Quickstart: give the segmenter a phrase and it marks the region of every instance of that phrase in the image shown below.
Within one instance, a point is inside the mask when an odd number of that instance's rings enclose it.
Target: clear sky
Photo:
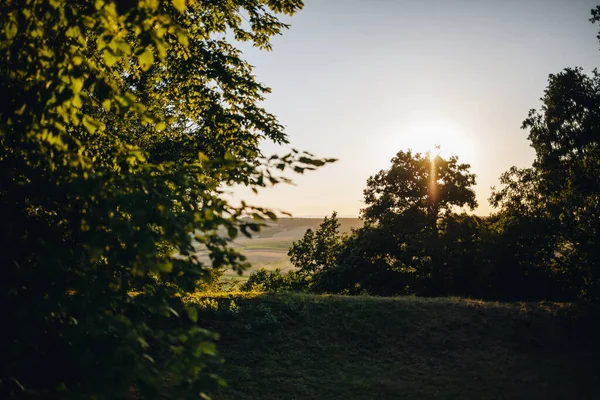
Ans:
[[[531,164],[534,154],[527,141],[527,132],[519,129],[530,108],[539,108],[548,75],[569,67],[580,66],[589,71],[600,64],[600,46],[596,37],[599,28],[589,23],[590,11],[600,0],[305,0],[305,9],[288,20],[292,28],[273,40],[274,51],[265,52],[243,47],[245,58],[254,66],[257,79],[273,89],[264,106],[284,124],[292,146],[319,156],[339,158],[338,162],[309,173],[291,176],[297,186],[282,185],[263,191],[256,197],[247,189],[235,189],[235,196],[254,204],[289,211],[295,216],[323,216],[335,210],[342,216],[357,216],[362,206],[362,193],[368,177],[389,166],[391,159],[398,150],[426,150],[437,144],[442,145],[442,154],[457,154],[462,161],[470,163],[477,178],[478,215],[486,215],[492,210],[487,200],[501,173],[513,165],[524,167]],[[265,143],[264,152],[284,154],[286,149]]]

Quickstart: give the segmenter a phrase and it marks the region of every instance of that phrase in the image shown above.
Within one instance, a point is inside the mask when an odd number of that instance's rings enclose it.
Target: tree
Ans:
[[[221,2],[172,0],[104,1],[6,0],[0,6],[0,170],[0,232],[2,276],[0,280],[0,301],[7,311],[0,346],[0,396],[6,398],[38,395],[45,398],[131,398],[131,390],[152,399],[164,392],[177,399],[206,390],[206,379],[199,379],[214,355],[213,334],[196,326],[196,312],[184,302],[213,267],[245,268],[245,259],[227,245],[234,236],[258,230],[261,220],[275,217],[271,211],[244,204],[234,208],[221,195],[224,186],[239,182],[255,189],[285,180],[280,171],[312,169],[327,162],[297,151],[282,157],[262,155],[258,147],[263,138],[285,144],[286,137],[277,119],[258,105],[269,89],[255,81],[251,68],[228,38],[249,42],[268,51],[270,38],[288,27],[277,18],[280,13],[293,14],[303,6],[300,0],[229,1]],[[204,263],[195,256],[194,240],[207,248],[212,262]],[[239,218],[250,213],[252,220]]]
[[[469,172],[470,164],[459,164],[457,156],[453,156],[446,160],[439,156],[432,157],[428,154],[414,153],[401,151],[391,160],[392,166],[369,178],[364,192],[366,208],[362,210],[362,216],[367,224],[372,224],[387,232],[394,245],[394,256],[406,265],[422,263],[426,259],[430,260],[426,271],[421,272],[430,276],[432,281],[432,292],[438,292],[442,290],[444,278],[442,247],[439,228],[443,220],[451,215],[455,207],[468,207],[473,210],[476,206],[475,194],[472,188],[475,184],[475,175]]]
[[[481,232],[484,228],[484,221],[482,218],[464,213],[454,213],[442,219],[440,229],[440,239],[442,247],[442,252],[444,259],[446,280],[445,285],[446,289],[449,294],[468,297],[476,291],[474,285],[480,273],[481,267],[478,258],[481,251]]]
[[[325,270],[313,277],[313,291],[320,292],[354,294],[367,293],[373,295],[381,295],[385,296],[414,294],[414,266],[408,266],[396,261],[397,250],[386,231],[372,225],[366,225],[352,231],[348,236],[344,237],[336,258],[336,267]]]
[[[493,205],[500,208],[501,231],[515,233],[514,226],[519,225],[512,242],[505,237],[503,241],[519,249],[521,267],[525,269],[534,267],[560,277],[555,279],[565,283],[559,292],[569,298],[600,299],[600,252],[597,247],[600,240],[600,91],[600,75],[596,69],[589,76],[580,68],[567,68],[558,73],[549,75],[540,110],[531,109],[521,128],[529,130],[528,138],[537,155],[531,168],[522,169],[512,168],[501,177],[502,188],[494,192],[490,200]],[[600,5],[592,10],[592,23],[600,21]]]
[[[555,232],[560,232],[561,241],[558,243],[561,248],[556,249],[557,254],[565,255],[566,249],[572,250],[572,254],[576,256],[572,263],[574,268],[580,268],[588,296],[592,298],[600,298],[600,252],[598,245],[600,237],[600,74],[595,69],[590,76],[584,74],[580,68],[565,70],[558,74],[550,75],[548,86],[542,99],[543,105],[541,111],[531,111],[529,117],[523,122],[523,128],[529,130],[529,139],[536,152],[534,166],[540,175],[540,193],[544,196],[546,209],[560,224]]]
[[[501,188],[495,191],[490,199],[492,205],[499,208],[497,241],[499,247],[511,249],[498,252],[513,256],[512,264],[518,264],[522,274],[535,275],[545,277],[527,288],[529,292],[545,287],[552,288],[541,292],[556,298],[600,299],[600,252],[597,247],[600,240],[600,88],[600,75],[596,69],[589,76],[580,68],[567,68],[556,74],[550,74],[540,110],[531,109],[521,128],[528,130],[528,138],[536,154],[532,167],[521,169],[513,167],[501,176]],[[600,22],[600,5],[592,10],[591,22]]]
[[[540,261],[549,269],[562,271],[586,298],[598,298],[600,294],[600,252],[597,245],[600,241],[600,160],[600,75],[595,69],[589,77],[579,68],[568,68],[557,74],[550,74],[540,110],[531,110],[522,127],[529,131],[528,138],[537,155],[531,168],[522,170],[513,168],[501,178],[502,189],[495,193],[492,202],[506,213],[543,223],[544,227],[540,232],[541,240],[529,242],[529,248],[536,252]],[[536,242],[539,246],[534,250]]]
[[[293,243],[288,252],[291,262],[298,270],[299,275],[307,278],[335,267],[337,255],[342,242],[342,237],[339,233],[339,222],[337,218],[337,214],[334,210],[330,218],[326,216],[315,232],[310,229],[308,229],[302,239]]]

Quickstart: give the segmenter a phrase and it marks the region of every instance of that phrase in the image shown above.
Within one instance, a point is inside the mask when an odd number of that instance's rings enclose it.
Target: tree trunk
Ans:
[[[443,264],[441,243],[438,226],[439,210],[437,206],[434,206],[432,210],[431,223],[431,237],[430,241],[431,255],[430,253],[431,261],[431,271],[432,289],[433,295],[438,295],[445,294]]]

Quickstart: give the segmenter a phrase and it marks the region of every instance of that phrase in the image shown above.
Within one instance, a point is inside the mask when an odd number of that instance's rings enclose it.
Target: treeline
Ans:
[[[244,287],[275,291],[294,290],[335,293],[389,295],[412,294],[427,296],[457,295],[499,300],[600,300],[600,73],[595,69],[589,76],[580,68],[568,68],[550,76],[540,110],[531,110],[521,127],[529,132],[528,139],[536,154],[532,167],[522,169],[512,167],[500,177],[500,187],[494,190],[489,200],[497,211],[486,218],[469,215],[463,210],[475,208],[475,177],[468,164],[461,164],[456,156],[445,159],[438,156],[401,151],[391,160],[391,167],[369,178],[364,192],[363,227],[343,235],[338,232],[339,225],[335,212],[315,231],[310,230],[289,249],[289,256],[297,270],[286,273],[259,271],[252,274]],[[596,8],[591,21],[598,22],[599,14]]]

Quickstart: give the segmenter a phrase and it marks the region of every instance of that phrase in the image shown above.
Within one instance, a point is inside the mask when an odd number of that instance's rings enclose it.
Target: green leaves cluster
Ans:
[[[245,268],[245,259],[227,245],[239,233],[248,235],[260,228],[261,221],[275,217],[271,211],[245,204],[231,206],[222,195],[225,186],[242,183],[256,189],[286,180],[285,172],[311,170],[329,161],[296,151],[283,157],[267,157],[258,149],[262,140],[287,143],[281,124],[259,104],[269,89],[257,82],[239,50],[226,38],[231,37],[269,50],[269,38],[288,27],[278,19],[278,13],[293,14],[303,6],[300,0],[238,0],[234,1],[172,0],[108,1],[6,0],[0,6],[0,171],[1,266],[0,299],[10,314],[3,322],[0,375],[0,397],[13,398],[35,395],[44,397],[127,398],[140,395],[146,398],[196,396],[220,381],[210,376],[208,366],[218,361],[211,342],[216,336],[195,326],[197,314],[181,300],[205,279],[210,279],[210,268]],[[199,245],[209,251],[210,262],[200,260],[195,254]]]

